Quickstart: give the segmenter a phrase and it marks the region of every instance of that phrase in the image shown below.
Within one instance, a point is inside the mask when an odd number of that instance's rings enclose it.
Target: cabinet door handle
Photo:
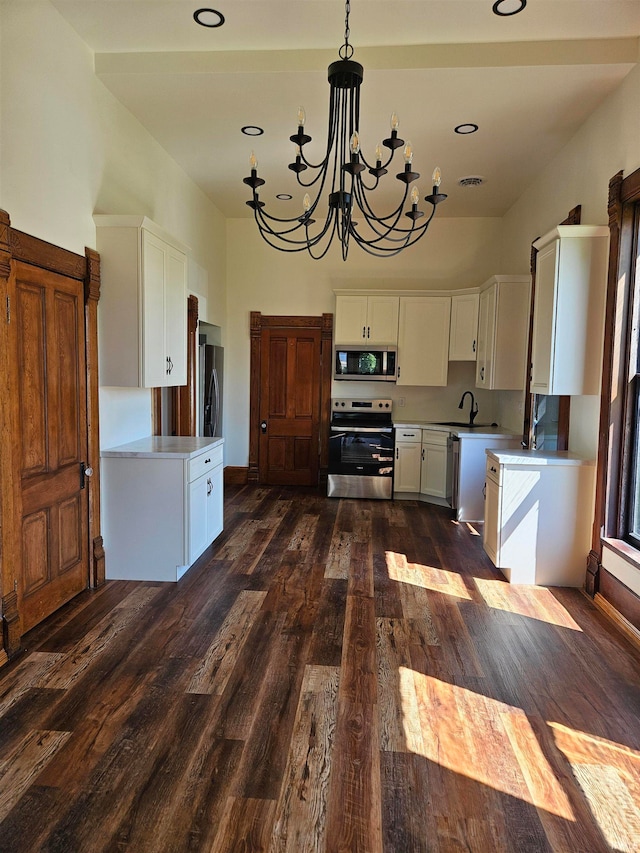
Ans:
[[[484,381],[484,376],[485,370],[484,365],[481,369],[480,374],[481,381]]]
[[[476,341],[475,339],[473,340],[472,349],[473,353],[476,353]]]
[[[212,482],[210,478],[208,478],[207,481],[207,497],[211,494],[213,490],[213,486]]]
[[[363,330],[362,334],[363,340],[366,336],[366,326],[363,326]]]
[[[204,464],[209,464],[211,462],[211,458],[208,458],[204,460]]]
[[[400,368],[398,365],[397,372],[397,377],[400,378]]]
[[[486,481],[483,487],[482,493],[483,495],[483,499],[486,500]]]
[[[370,337],[370,328],[371,327],[367,326],[367,339],[371,338]]]
[[[396,448],[396,458],[398,461],[399,457],[399,448]]]
[[[490,470],[492,473],[496,473],[497,469],[493,466],[492,467],[491,465]]]
[[[423,447],[421,452],[422,456],[422,461],[426,460],[425,459],[425,450]]]

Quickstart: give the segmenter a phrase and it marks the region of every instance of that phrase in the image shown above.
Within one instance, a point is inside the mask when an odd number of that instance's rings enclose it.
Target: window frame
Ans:
[[[637,318],[640,314],[640,273],[638,266],[640,215],[640,168],[625,178],[622,172],[617,173],[609,183],[609,214],[610,244],[603,356],[603,367],[595,507],[591,550],[587,562],[586,591],[593,597],[599,592],[604,547],[620,554],[628,564],[640,567],[640,539],[632,541],[628,535],[634,448],[637,436],[640,445],[640,424],[636,415],[636,406],[640,406],[640,380],[635,379],[639,369],[638,356],[638,327]],[[640,453],[637,468],[640,476]]]

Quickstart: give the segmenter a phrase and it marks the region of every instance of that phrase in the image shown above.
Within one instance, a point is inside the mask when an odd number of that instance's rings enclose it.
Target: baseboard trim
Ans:
[[[249,471],[248,466],[226,466],[224,469],[224,485],[247,485],[248,481],[248,473]]]
[[[640,649],[640,631],[630,622],[603,597],[600,593],[596,593],[593,599],[594,604],[601,610],[636,647]]]

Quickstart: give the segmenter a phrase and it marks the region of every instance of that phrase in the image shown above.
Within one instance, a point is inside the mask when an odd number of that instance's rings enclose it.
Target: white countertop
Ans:
[[[553,451],[514,449],[499,450],[487,449],[486,454],[502,465],[525,466],[564,466],[595,465],[595,461],[568,451]]]
[[[178,458],[189,459],[207,450],[221,446],[224,442],[224,438],[214,437],[166,436],[149,436],[118,446],[100,451],[102,457],[168,458]]]
[[[489,426],[479,425],[473,428],[461,426],[454,426],[443,424],[437,424],[426,421],[425,422],[415,421],[408,423],[399,423],[394,421],[394,427],[397,429],[422,429],[443,431],[463,438],[510,437],[516,436],[520,434],[499,426]]]

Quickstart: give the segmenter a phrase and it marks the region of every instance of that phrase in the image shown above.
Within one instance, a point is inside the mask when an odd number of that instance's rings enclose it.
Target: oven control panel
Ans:
[[[382,412],[391,413],[392,409],[392,399],[364,399],[342,398],[332,398],[331,404],[332,411],[347,412],[361,412],[364,414],[374,412]]]

